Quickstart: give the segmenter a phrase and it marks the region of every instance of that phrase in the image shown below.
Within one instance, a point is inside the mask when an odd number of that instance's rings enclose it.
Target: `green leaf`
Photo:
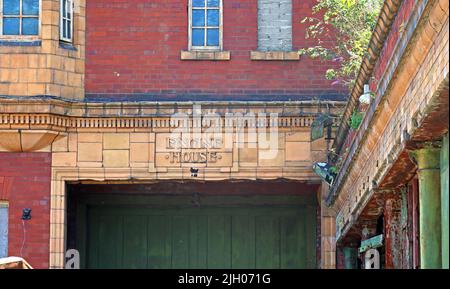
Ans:
[[[306,38],[315,40],[317,44],[315,46],[305,47],[305,54],[312,58],[319,58],[323,60],[328,60],[336,58],[340,61],[331,63],[325,74],[327,79],[337,79],[346,84],[351,89],[358,74],[362,59],[367,52],[367,48],[381,8],[384,0],[317,0],[317,4],[313,8],[313,13],[318,17],[306,17],[301,21],[309,26],[305,29]],[[330,36],[336,42],[330,46]]]

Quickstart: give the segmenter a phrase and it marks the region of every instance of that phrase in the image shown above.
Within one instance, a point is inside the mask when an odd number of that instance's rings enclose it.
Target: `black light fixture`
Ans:
[[[199,169],[191,167],[190,170],[192,178],[193,177],[197,177],[198,175],[198,173]]]
[[[330,185],[332,185],[333,181],[336,176],[336,173],[333,171],[331,166],[327,163],[318,162],[313,164],[313,171],[318,175],[326,182]]]
[[[319,114],[321,115],[317,116],[311,125],[311,140],[313,141],[322,138],[324,135],[324,129],[329,127],[328,132],[328,139],[330,136],[331,130],[331,126],[333,123],[333,119],[330,115],[326,114]]]
[[[22,220],[30,220],[31,218],[31,209],[29,208],[24,208],[22,212]]]

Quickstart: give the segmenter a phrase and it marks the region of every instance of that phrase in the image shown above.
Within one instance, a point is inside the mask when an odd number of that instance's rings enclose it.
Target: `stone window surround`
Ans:
[[[231,59],[231,56],[229,51],[200,51],[193,50],[189,51],[181,51],[180,55],[180,59],[183,60],[211,60],[222,61],[226,61]]]
[[[256,61],[296,61],[300,60],[300,55],[298,51],[251,51],[250,56],[251,60]]]
[[[219,0],[219,48],[210,48],[206,47],[202,49],[196,47],[192,47],[192,0],[189,0],[188,7],[188,51],[181,51],[180,56],[180,60],[205,60],[226,61],[231,59],[229,51],[223,51],[223,1]]]
[[[283,10],[279,5],[277,11],[272,11],[273,7],[266,5],[272,5],[271,1],[258,1],[258,48],[256,51],[250,51],[250,59],[256,61],[291,61],[300,60],[300,54],[292,48],[293,34],[293,19],[292,19],[294,12],[292,7],[293,5],[292,1],[283,1],[284,8],[289,7],[284,5],[289,3],[290,9],[289,13],[285,15],[290,15],[290,39],[283,39],[288,40],[288,44],[285,48],[280,42],[276,45],[273,43],[267,47],[261,44],[260,41],[261,41],[260,37],[264,37],[264,32],[269,32],[264,30],[264,23],[267,22],[266,16],[269,20],[272,13],[266,14],[264,12],[264,8],[275,13],[277,17],[276,21],[280,20],[277,13],[288,12]],[[288,17],[281,22],[289,19]],[[261,24],[263,27],[260,27]],[[263,7],[259,7],[261,5]],[[272,38],[272,34],[270,38]]]
[[[296,51],[250,51],[250,59],[254,61],[300,61],[300,54]],[[231,55],[230,51],[181,51],[180,56],[180,60],[199,60],[222,61],[231,60]]]
[[[39,39],[38,38],[34,39],[26,38],[27,39],[22,38],[8,39],[2,39],[0,36],[0,46],[40,46],[42,45],[42,41]]]
[[[180,52],[180,60],[219,61],[226,61],[231,60],[231,55],[230,51],[223,51],[223,5],[222,0],[220,0],[220,5],[221,9],[220,16],[220,34],[219,41],[220,49],[208,49],[202,50],[196,49],[192,49],[191,44],[191,16],[192,0],[189,0],[189,28],[188,35],[189,49]],[[300,60],[300,54],[296,51],[250,51],[250,59],[254,61],[296,61]]]

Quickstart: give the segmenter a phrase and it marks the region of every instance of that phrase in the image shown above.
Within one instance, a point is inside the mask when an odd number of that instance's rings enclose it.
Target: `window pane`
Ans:
[[[25,35],[38,35],[38,18],[23,18],[22,21],[22,34]]]
[[[66,10],[67,6],[67,2],[68,1],[64,0],[61,2],[62,10],[63,10],[62,13],[63,17],[67,17],[67,12]]]
[[[203,9],[201,10],[193,10],[192,13],[192,25],[195,26],[201,26],[201,27],[205,26],[205,14]]]
[[[3,18],[3,34],[6,35],[19,35],[20,31],[20,26],[19,18]]]
[[[195,46],[204,46],[204,29],[192,29],[192,45]]]
[[[71,31],[70,24],[71,26],[71,21],[67,21],[67,39],[71,39]]]
[[[62,21],[62,37],[65,38],[67,37],[67,21],[68,20],[64,19]]]
[[[67,18],[71,19],[72,17],[72,13],[73,13],[71,5],[72,5],[71,1],[67,1],[67,6],[68,4],[67,8],[68,12],[67,10]]]
[[[219,7],[219,0],[207,0],[207,6],[210,7]]]
[[[219,29],[208,29],[207,34],[207,46],[219,46]]]
[[[192,3],[193,7],[204,7],[205,5],[205,1],[203,0],[192,0]]]
[[[207,13],[207,26],[219,26],[219,10],[215,9],[216,10],[208,10]]]
[[[24,15],[39,15],[39,0],[23,0],[22,9],[23,16]]]
[[[4,15],[19,15],[20,5],[20,1],[18,0],[4,0],[3,3],[3,11]]]

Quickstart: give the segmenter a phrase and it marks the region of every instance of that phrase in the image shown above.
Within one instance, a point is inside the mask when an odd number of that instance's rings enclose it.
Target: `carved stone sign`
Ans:
[[[156,138],[156,167],[186,167],[190,166],[205,167],[232,167],[232,148],[228,149],[225,148],[224,141],[221,137],[192,136],[188,136],[173,134],[159,134]]]

